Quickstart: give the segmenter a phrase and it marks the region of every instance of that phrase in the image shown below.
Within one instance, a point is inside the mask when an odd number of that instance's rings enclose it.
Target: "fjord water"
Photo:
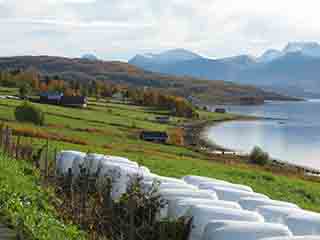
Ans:
[[[229,112],[276,119],[277,120],[240,121],[233,121],[223,123],[210,127],[206,134],[210,141],[224,147],[247,153],[251,151],[254,146],[259,146],[270,154],[273,158],[304,166],[320,169],[320,100],[309,100],[305,102],[269,102],[264,105],[258,106],[230,106],[226,107]]]

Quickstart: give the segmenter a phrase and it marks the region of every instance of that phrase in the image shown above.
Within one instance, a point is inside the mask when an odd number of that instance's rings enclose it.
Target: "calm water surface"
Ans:
[[[210,128],[207,133],[209,139],[222,146],[229,148],[235,149],[242,152],[250,152],[254,146],[259,146],[269,153],[274,158],[291,162],[298,165],[307,166],[320,169],[320,100],[311,100],[306,102],[270,102],[262,106],[231,106],[226,107],[229,112],[265,117],[276,118],[280,120],[244,121],[236,121],[223,123]]]

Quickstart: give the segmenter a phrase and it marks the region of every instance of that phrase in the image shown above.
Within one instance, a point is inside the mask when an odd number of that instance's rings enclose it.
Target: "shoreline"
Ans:
[[[233,119],[215,120],[207,120],[192,122],[187,124],[183,126],[185,133],[185,143],[187,147],[191,147],[204,152],[213,156],[224,155],[230,156],[230,158],[235,156],[242,157],[248,156],[250,154],[241,154],[233,149],[229,149],[218,145],[213,140],[209,140],[206,134],[209,127],[212,127],[218,124],[224,123],[232,121],[251,121],[268,120],[281,121],[286,119],[269,118],[235,115]],[[320,176],[320,169],[317,169],[306,166],[297,165],[293,163],[286,161],[275,159],[271,159],[269,166],[273,167],[282,168],[286,171],[293,171],[303,175],[305,177],[315,177],[318,179]],[[243,163],[251,165],[248,161]]]

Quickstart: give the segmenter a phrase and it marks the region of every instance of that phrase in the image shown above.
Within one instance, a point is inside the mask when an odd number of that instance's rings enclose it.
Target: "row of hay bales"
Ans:
[[[160,184],[154,194],[161,196],[168,204],[159,214],[159,218],[169,218],[173,220],[183,217],[192,217],[192,227],[189,240],[289,240],[299,239],[310,240],[320,240],[320,214],[304,210],[295,204],[291,203],[273,200],[267,196],[253,191],[251,187],[232,183],[216,179],[197,176],[186,176],[180,179],[164,177],[151,173],[149,169],[125,158],[98,154],[89,154],[73,151],[61,151],[57,157],[56,170],[59,175],[66,175],[71,168],[74,176],[78,177],[81,168],[86,169],[90,175],[96,175],[102,179],[106,176],[112,177],[112,198],[117,201],[126,190],[129,184],[136,179],[142,179],[141,186],[146,193],[153,190],[156,182]]]

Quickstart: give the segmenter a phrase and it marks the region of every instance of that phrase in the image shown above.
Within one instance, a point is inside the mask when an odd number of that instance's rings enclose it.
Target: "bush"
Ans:
[[[44,123],[44,116],[45,116],[43,111],[34,105],[28,102],[24,102],[21,106],[16,107],[15,112],[15,119],[20,122],[28,122],[33,123],[37,125],[43,125]]]
[[[28,93],[29,95],[32,89],[30,85],[26,83],[25,83],[21,85],[19,89],[19,93],[20,97],[24,98],[28,96]]]
[[[262,165],[266,165],[269,161],[270,158],[269,157],[268,153],[264,152],[261,148],[256,146],[252,151],[250,154],[250,162],[254,164]]]

